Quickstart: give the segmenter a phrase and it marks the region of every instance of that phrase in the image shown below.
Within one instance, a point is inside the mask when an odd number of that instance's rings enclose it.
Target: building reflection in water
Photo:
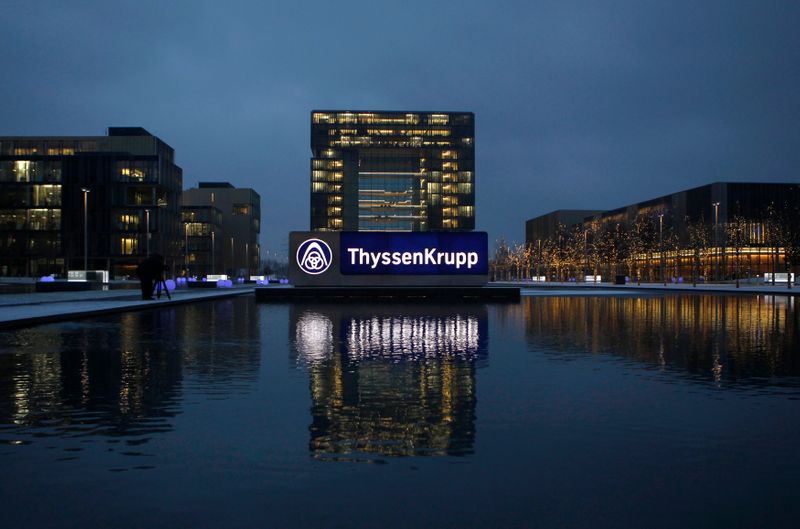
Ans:
[[[181,412],[181,401],[187,390],[211,395],[235,391],[238,386],[256,379],[260,361],[260,335],[257,308],[250,300],[226,300],[213,303],[189,305],[173,309],[130,313],[76,322],[49,325],[4,333],[0,336],[0,431],[0,437],[31,440],[47,437],[67,438],[94,435],[113,437],[145,437],[171,430],[171,418]]]
[[[309,450],[314,457],[325,459],[350,459],[371,454],[388,456],[463,455],[472,453],[475,440],[476,368],[486,361],[488,336],[486,308],[482,305],[464,306],[455,311],[450,307],[399,305],[371,306],[351,304],[339,305],[322,304],[309,307],[293,305],[290,310],[290,336],[294,337],[292,353],[297,366],[308,370],[312,403]]]
[[[528,343],[540,351],[560,353],[608,353],[651,364],[663,369],[672,369],[717,382],[751,385],[791,383],[791,378],[800,375],[800,345],[799,318],[794,297],[778,296],[665,295],[648,297],[528,297],[523,302]]]

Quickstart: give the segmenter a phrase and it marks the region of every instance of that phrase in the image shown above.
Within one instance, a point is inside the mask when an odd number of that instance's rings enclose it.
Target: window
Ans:
[[[123,255],[132,255],[136,253],[137,243],[136,237],[130,236],[124,236],[120,238],[120,253]]]
[[[459,206],[458,210],[459,216],[464,217],[473,217],[474,215],[474,206]]]
[[[154,205],[154,194],[152,188],[146,188],[132,187],[127,189],[127,199],[126,203],[130,205]]]
[[[37,206],[61,206],[61,185],[34,185],[32,188],[33,196],[32,205]]]
[[[186,224],[186,234],[189,236],[209,236],[211,233],[211,225],[207,223],[195,222],[191,222]]]
[[[237,215],[239,216],[246,215],[250,215],[250,208],[249,204],[233,204],[233,215]]]

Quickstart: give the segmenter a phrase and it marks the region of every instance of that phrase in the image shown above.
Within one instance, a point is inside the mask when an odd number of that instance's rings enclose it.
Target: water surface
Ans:
[[[800,489],[800,366],[798,313],[791,297],[689,295],[589,296],[525,297],[519,305],[335,304],[260,304],[241,298],[43,326],[0,334],[0,488],[8,527],[375,527],[796,527]]]

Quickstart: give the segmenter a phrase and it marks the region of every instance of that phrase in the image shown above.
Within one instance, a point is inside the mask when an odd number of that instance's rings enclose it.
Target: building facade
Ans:
[[[220,269],[220,252],[216,251],[216,240],[222,241],[222,226],[223,218],[222,211],[213,206],[182,206],[181,211],[184,230],[184,254],[183,269],[186,276],[202,276],[215,273],[214,271]]]
[[[800,259],[798,244],[800,228],[800,184],[717,182],[610,210],[589,214],[582,219],[570,218],[571,222],[562,222],[552,213],[526,221],[526,242],[532,260],[559,262],[562,270],[572,270],[575,277],[599,273],[606,277],[623,274],[649,281],[679,281],[691,277],[718,281],[762,277],[767,273],[783,273]]]
[[[526,221],[526,242],[529,244],[538,244],[542,241],[557,237],[559,230],[561,226],[569,227],[582,224],[587,217],[594,216],[603,212],[599,210],[556,210],[552,212]]]
[[[182,205],[184,212],[197,211],[193,208],[214,208],[221,213],[221,225],[218,233],[213,230],[213,222],[207,226],[210,230],[208,235],[199,236],[210,238],[211,254],[210,259],[213,271],[204,273],[227,274],[232,277],[256,275],[259,266],[260,246],[259,242],[261,211],[259,194],[250,188],[236,188],[228,182],[200,182],[198,187],[185,190],[182,195]],[[193,230],[192,221],[184,225],[184,230]],[[201,258],[200,254],[196,254],[195,259]]]
[[[70,270],[108,270],[113,278],[134,276],[136,264],[150,253],[161,253],[171,267],[180,261],[181,249],[181,229],[179,201],[182,184],[182,169],[175,164],[173,149],[159,138],[140,127],[110,127],[107,136],[34,137],[0,137],[0,275],[17,276],[67,275]]]
[[[474,114],[469,112],[323,111],[311,111],[311,230],[338,231],[467,231],[475,228],[475,201]]]

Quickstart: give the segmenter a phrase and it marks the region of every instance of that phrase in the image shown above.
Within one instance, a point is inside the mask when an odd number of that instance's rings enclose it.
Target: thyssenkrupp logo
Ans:
[[[308,274],[317,275],[326,271],[330,266],[332,262],[332,252],[328,244],[321,240],[317,239],[308,239],[298,246],[296,257],[296,261],[301,270]]]

